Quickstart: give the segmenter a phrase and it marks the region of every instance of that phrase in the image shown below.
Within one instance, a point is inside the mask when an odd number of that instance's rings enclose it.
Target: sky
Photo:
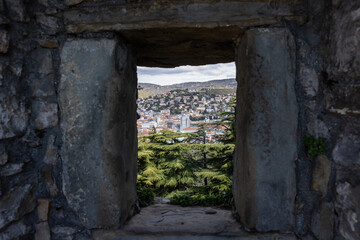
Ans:
[[[140,83],[151,83],[161,85],[168,85],[186,82],[202,82],[212,80],[218,80],[222,79],[235,78],[235,64],[233,61],[232,63],[220,64],[215,64],[199,66],[182,66],[174,68],[157,68],[141,67],[137,67],[138,81]]]

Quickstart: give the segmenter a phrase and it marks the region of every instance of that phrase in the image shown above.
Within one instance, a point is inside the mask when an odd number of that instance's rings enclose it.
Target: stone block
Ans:
[[[20,221],[10,225],[1,233],[0,234],[0,240],[12,240],[19,239],[19,237],[21,237],[30,233],[31,229],[31,227],[27,226],[22,220]]]
[[[325,103],[327,111],[341,115],[345,115],[360,116],[360,84],[355,82],[345,82],[345,81],[337,85],[329,91],[326,91],[326,99]]]
[[[329,133],[329,129],[326,125],[325,122],[318,118],[317,115],[312,113],[308,112],[307,123],[307,132],[311,135],[317,138],[321,137],[326,138],[327,138],[331,135]]]
[[[61,53],[61,78],[59,89],[60,108],[62,113],[61,126],[63,144],[60,153],[63,164],[63,192],[70,206],[77,214],[80,220],[87,228],[110,227],[120,226],[130,215],[136,200],[136,170],[137,148],[136,125],[136,92],[137,84],[135,60],[129,49],[113,40],[103,39],[91,40],[70,40],[65,43]]]
[[[0,166],[1,166],[7,163],[8,159],[8,155],[5,148],[6,147],[0,146]]]
[[[70,227],[58,226],[56,226],[52,228],[51,231],[55,236],[62,239],[66,239],[66,237],[70,237],[78,231],[76,228]]]
[[[44,15],[40,14],[42,15],[38,15],[36,19],[37,21],[40,25],[42,30],[47,34],[52,35],[56,35],[61,29],[60,22],[58,18],[57,17]]]
[[[40,223],[35,225],[36,232],[35,235],[35,240],[51,240],[51,236],[50,229],[48,223],[49,222],[42,222]]]
[[[14,175],[20,173],[22,171],[24,164],[25,163],[9,163],[0,168],[0,174],[2,177],[6,177]]]
[[[321,155],[316,158],[316,162],[315,167],[313,171],[312,177],[313,179],[312,186],[313,190],[317,191],[321,193],[324,198],[327,194],[328,184],[331,172],[331,162],[325,155]]]
[[[8,97],[0,101],[0,139],[6,139],[21,135],[25,132],[27,125],[29,116],[29,112],[26,108],[24,103],[20,101],[15,97]]]
[[[360,204],[359,206],[360,198],[360,184],[354,185],[346,181],[341,180],[337,181],[336,188],[336,205],[335,205],[339,223],[339,229],[340,235],[344,238],[342,239],[351,240],[360,239],[360,220],[359,222],[360,214]]]
[[[19,22],[23,22],[28,21],[27,17],[26,16],[26,12],[25,5],[23,0],[5,0],[5,3],[8,11],[8,15],[11,19]]]
[[[335,238],[333,238],[334,228],[334,212],[333,208],[326,203],[322,203],[318,211],[313,214],[311,227],[314,234],[318,240],[330,240]]]
[[[42,130],[56,126],[58,123],[58,106],[56,103],[42,102],[36,101],[33,105],[33,111],[36,116],[35,119],[35,125],[36,129],[41,130]]]
[[[247,31],[243,37],[238,47],[237,70],[237,79],[238,83],[236,117],[236,148],[235,152],[233,189],[235,204],[241,220],[245,227],[263,232],[274,231],[286,232],[293,230],[294,220],[294,202],[296,192],[295,179],[295,161],[297,157],[297,141],[298,107],[295,92],[295,45],[294,38],[287,29],[267,29],[261,28]]]
[[[45,39],[39,39],[38,42],[39,45],[45,48],[58,48],[59,46],[59,42],[57,40]]]
[[[354,129],[353,127],[349,127],[345,132],[340,135],[334,148],[332,154],[335,163],[349,168],[356,169],[360,170],[360,140],[359,129]]]
[[[303,90],[307,96],[313,97],[316,96],[318,89],[319,86],[319,82],[317,74],[315,70],[304,65],[305,64],[300,64],[300,82],[303,89]]]
[[[69,6],[77,5],[78,4],[84,1],[85,0],[64,0],[64,3]]]
[[[360,33],[358,29],[360,22],[360,6],[358,1],[353,1],[340,1],[344,3],[339,7],[333,8],[331,23],[331,29],[329,38],[330,40],[329,54],[330,64],[327,71],[336,76],[346,76],[352,78],[360,78],[360,56],[359,52],[360,46]]]
[[[9,47],[10,37],[7,31],[5,30],[0,30],[0,53],[7,53]]]
[[[52,197],[56,197],[57,196],[59,191],[56,185],[55,178],[54,180],[53,175],[52,166],[46,166],[41,169],[41,174],[42,178],[44,181],[46,185],[46,187],[48,191]]]
[[[54,135],[50,135],[48,139],[47,147],[45,155],[43,159],[43,162],[48,163],[46,164],[54,165],[57,163],[58,155],[58,147],[54,145],[55,143],[55,137]]]
[[[7,225],[15,221],[17,221],[27,214],[34,210],[35,206],[36,206],[34,196],[31,185],[26,185],[24,186],[18,187],[12,190],[0,199],[0,229],[4,228]]]
[[[40,221],[47,221],[49,213],[50,205],[51,200],[49,199],[38,199],[38,205],[37,207],[38,217]]]

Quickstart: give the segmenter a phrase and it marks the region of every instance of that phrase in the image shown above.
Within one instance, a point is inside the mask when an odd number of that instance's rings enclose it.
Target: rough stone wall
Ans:
[[[309,1],[305,4],[308,14],[308,22],[301,27],[289,25],[297,40],[297,97],[300,107],[299,120],[299,157],[296,164],[297,176],[296,221],[295,233],[302,239],[347,239],[351,240],[360,238],[359,206],[360,198],[359,190],[360,186],[359,164],[360,158],[360,113],[359,109],[360,97],[360,66],[359,59],[360,37],[359,33],[360,19],[360,2],[355,0],[345,1]],[[327,152],[314,158],[307,155],[304,140],[306,134],[310,134],[315,137],[322,137],[326,139]]]
[[[81,222],[78,215],[69,204],[63,190],[63,161],[60,151],[63,146],[63,135],[59,125],[62,115],[58,105],[61,61],[60,51],[68,38],[77,39],[112,39],[120,42],[115,33],[104,32],[100,30],[96,33],[86,32],[79,34],[66,32],[62,12],[72,7],[85,8],[93,2],[125,3],[125,1],[106,1],[94,0],[87,5],[86,1],[78,0],[0,0],[0,191],[0,239],[57,239],[91,239],[91,232]],[[277,19],[275,27],[284,27],[290,30],[295,38],[296,48],[296,94],[299,107],[298,142],[298,158],[296,162],[296,181],[295,222],[294,231],[300,239],[360,239],[360,189],[360,110],[359,35],[360,3],[356,0],[309,1],[303,0],[303,6],[307,11],[307,22],[303,25]],[[307,156],[304,141],[306,133],[326,138],[327,152],[314,158]],[[127,86],[120,91],[134,91],[133,87]],[[271,5],[276,7],[277,2],[272,0]],[[127,178],[126,170],[122,177]],[[124,192],[132,191],[124,188]]]
[[[114,53],[113,65],[116,70],[116,78],[107,83],[105,95],[111,96],[110,102],[118,102],[117,108],[112,105],[105,105],[105,118],[114,120],[107,125],[104,121],[97,127],[106,129],[102,139],[108,148],[102,150],[108,161],[101,167],[110,178],[102,180],[108,185],[98,189],[111,195],[110,185],[119,187],[123,194],[119,198],[123,207],[114,214],[116,220],[112,224],[118,226],[125,221],[132,212],[132,207],[135,202],[136,154],[136,60],[132,55],[130,48],[113,33],[105,33],[74,35],[70,36],[66,34],[61,15],[62,11],[78,1],[37,0],[0,0],[0,180],[0,239],[91,239],[91,232],[77,211],[68,201],[69,197],[63,187],[66,182],[63,177],[64,156],[59,150],[64,148],[64,135],[59,122],[63,118],[59,103],[60,82],[61,78],[60,65],[62,60],[60,54],[65,43],[71,38],[93,39],[94,42],[108,41],[117,43]],[[112,141],[115,137],[121,146],[117,149]],[[119,154],[121,159],[117,168],[113,167]],[[106,205],[110,198],[98,200]],[[82,169],[87,166],[76,165],[75,168]],[[102,218],[107,218],[108,211]],[[123,184],[128,181],[132,184]]]

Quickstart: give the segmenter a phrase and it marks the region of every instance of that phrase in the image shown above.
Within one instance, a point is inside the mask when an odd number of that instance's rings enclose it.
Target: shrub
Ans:
[[[307,134],[305,138],[305,145],[307,150],[307,154],[312,157],[315,157],[319,155],[327,152],[326,146],[325,145],[326,139],[324,138],[318,137],[320,138],[315,138],[315,137],[309,134]]]

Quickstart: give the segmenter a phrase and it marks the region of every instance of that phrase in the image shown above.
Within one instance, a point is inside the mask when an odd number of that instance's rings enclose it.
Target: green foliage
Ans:
[[[307,150],[307,154],[312,157],[315,157],[319,155],[327,152],[326,145],[325,146],[326,140],[325,138],[318,137],[320,138],[315,138],[315,137],[309,134],[307,134],[305,138],[305,145]]]
[[[149,187],[147,186],[142,182],[139,182],[138,180],[137,189],[137,194],[140,207],[145,207],[150,205],[154,203],[155,192]]]
[[[178,198],[178,194],[183,194],[188,195],[195,199],[192,205],[220,205],[230,201],[232,177],[232,156],[234,148],[234,144],[212,144],[188,143],[200,136],[193,133],[176,133],[168,130],[164,130],[158,133],[153,133],[139,139],[138,160],[138,182],[142,189],[148,188],[152,188],[157,196],[165,196]],[[171,202],[176,203],[176,199]]]
[[[177,194],[172,197],[170,201],[171,204],[180,205],[184,207],[189,206],[216,206],[231,207],[233,204],[233,198],[231,190],[231,185],[229,185],[227,189],[224,191],[222,191],[214,193],[210,190],[207,194],[203,194],[195,193],[197,194],[185,193]]]

